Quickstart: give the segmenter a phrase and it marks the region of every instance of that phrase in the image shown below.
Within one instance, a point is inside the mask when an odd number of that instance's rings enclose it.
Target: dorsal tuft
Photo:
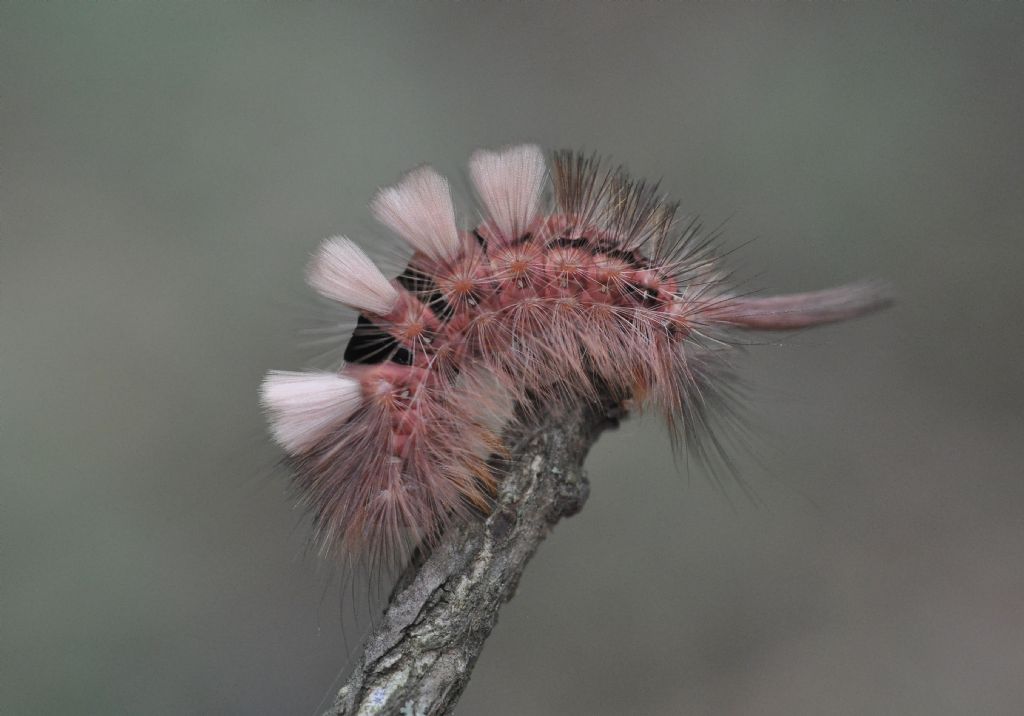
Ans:
[[[381,189],[371,202],[371,209],[378,221],[386,225],[416,249],[436,261],[447,262],[456,259],[460,250],[459,232],[456,225],[454,208],[447,180],[429,166],[423,166],[409,172],[395,185]]]
[[[537,215],[547,174],[547,170],[543,152],[537,145],[528,144],[510,147],[499,151],[477,150],[471,157],[469,164],[472,181],[497,234],[499,243],[508,243],[521,238]]]
[[[332,427],[345,421],[359,406],[361,399],[361,390],[357,381],[332,372],[307,372],[269,371],[261,386],[261,403],[268,412],[274,438],[287,452],[294,454],[313,445]]]
[[[393,310],[399,299],[399,292],[384,276],[368,256],[352,241],[344,237],[334,237],[323,242],[308,268],[308,282],[321,295],[362,311],[366,311],[384,317]]]

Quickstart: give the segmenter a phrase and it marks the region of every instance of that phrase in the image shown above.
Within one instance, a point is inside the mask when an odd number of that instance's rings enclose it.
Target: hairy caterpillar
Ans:
[[[400,563],[414,546],[433,543],[450,523],[485,513],[497,485],[487,457],[502,450],[501,432],[513,418],[513,405],[527,411],[609,395],[653,405],[664,413],[675,436],[690,437],[705,426],[704,411],[732,331],[801,328],[854,317],[883,306],[885,299],[871,285],[859,284],[810,293],[764,298],[737,295],[729,286],[712,241],[696,223],[676,220],[676,205],[662,198],[656,185],[637,180],[595,158],[564,151],[553,153],[550,171],[539,147],[526,145],[476,153],[470,158],[470,175],[480,202],[480,219],[469,231],[459,227],[447,180],[427,166],[414,169],[393,186],[381,189],[370,204],[375,217],[412,246],[414,253],[404,273],[390,281],[351,240],[339,237],[325,240],[309,266],[308,282],[319,294],[360,311],[358,324],[337,372],[269,372],[261,389],[274,437],[290,456],[299,493],[312,512],[321,549],[369,559],[372,564]]]

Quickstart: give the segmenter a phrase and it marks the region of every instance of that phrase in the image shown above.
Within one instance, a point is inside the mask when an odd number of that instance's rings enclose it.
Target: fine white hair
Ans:
[[[269,415],[272,433],[276,442],[292,455],[312,446],[332,426],[344,422],[358,407],[361,401],[361,389],[358,381],[332,372],[305,372],[269,371],[261,386],[261,402]]]
[[[459,253],[460,243],[448,181],[429,166],[422,166],[407,173],[396,185],[382,188],[372,200],[371,209],[377,219],[400,236],[414,248],[435,260],[443,262],[455,259]]]
[[[547,173],[544,155],[539,146],[528,144],[510,147],[499,151],[478,150],[470,157],[469,166],[472,182],[494,226],[500,233],[499,240],[506,243],[520,238],[537,214]]]
[[[323,242],[309,266],[308,273],[308,283],[323,296],[360,310],[383,316],[392,311],[399,299],[399,293],[372,261],[355,243],[344,237],[333,237]]]

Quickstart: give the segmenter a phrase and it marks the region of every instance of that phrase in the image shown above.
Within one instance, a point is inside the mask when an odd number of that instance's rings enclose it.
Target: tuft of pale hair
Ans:
[[[399,299],[399,293],[364,252],[350,240],[344,237],[333,237],[323,242],[309,266],[307,277],[309,285],[324,296],[354,308],[381,316],[387,315],[395,306]]]
[[[451,261],[457,257],[460,247],[459,235],[455,220],[455,212],[447,180],[428,165],[409,171],[396,185],[382,188],[372,200],[371,209],[377,220],[387,226],[409,243],[413,248],[440,262]]]
[[[484,150],[475,151],[469,161],[470,174],[477,192],[494,226],[500,233],[500,240],[507,243],[518,239],[525,233],[538,212],[547,172],[544,154],[537,145],[519,145],[495,152]]]
[[[269,371],[261,386],[261,402],[269,416],[273,437],[288,453],[294,454],[311,447],[333,426],[342,423],[359,407],[362,397],[360,384],[356,381],[333,372],[307,372]]]

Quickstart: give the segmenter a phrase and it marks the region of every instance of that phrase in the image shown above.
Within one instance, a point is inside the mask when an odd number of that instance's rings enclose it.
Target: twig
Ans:
[[[616,423],[622,409],[612,405],[579,407],[566,413],[543,414],[539,423],[510,437],[511,459],[502,481],[494,512],[486,521],[451,530],[422,564],[409,566],[397,583],[380,625],[366,642],[361,660],[327,716],[368,716],[372,714],[397,714],[401,716],[430,716],[450,713],[465,687],[486,640],[497,621],[500,606],[512,598],[526,564],[556,522],[581,510],[590,489],[581,464],[600,431]]]

